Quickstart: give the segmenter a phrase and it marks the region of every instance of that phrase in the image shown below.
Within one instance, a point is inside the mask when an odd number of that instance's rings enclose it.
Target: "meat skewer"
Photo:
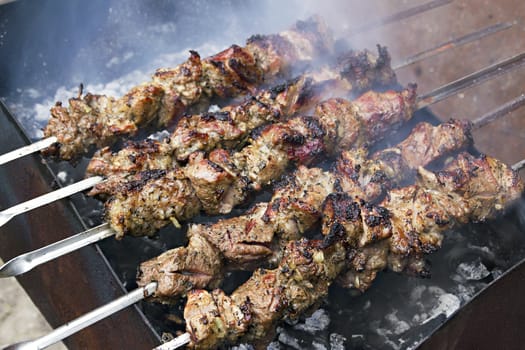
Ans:
[[[378,46],[378,55],[366,50],[356,52],[352,51],[340,56],[337,64],[305,74],[269,89],[265,89],[250,97],[240,104],[225,107],[216,112],[187,116],[181,119],[169,138],[162,141],[149,139],[129,142],[124,148],[114,153],[108,146],[96,152],[87,167],[87,175],[98,175],[109,177],[113,175],[124,176],[152,169],[158,170],[174,168],[181,162],[186,162],[191,154],[197,151],[208,152],[217,148],[234,149],[247,138],[252,131],[266,124],[283,121],[302,112],[306,112],[327,96],[356,94],[370,89],[375,86],[388,87],[396,82],[395,74],[390,66],[390,57],[385,47]]]
[[[271,270],[259,270],[251,279],[238,289],[229,297],[219,290],[211,293],[199,289],[190,295],[191,301],[186,308],[187,324],[190,331],[162,345],[158,349],[175,349],[192,341],[203,345],[203,340],[210,346],[226,340],[235,341],[240,337],[256,337],[267,329],[273,330],[273,324],[283,317],[297,317],[300,313],[323,297],[339,272],[348,266],[347,253],[358,240],[359,235],[364,236],[363,224],[380,222],[375,229],[393,233],[392,218],[384,207],[357,202],[353,202],[353,208],[366,208],[363,212],[357,211],[352,226],[349,215],[341,216],[329,215],[338,211],[330,210],[333,206],[328,201],[325,207],[326,218],[323,224],[323,231],[328,234],[324,240],[311,241],[303,240],[290,242],[279,268]],[[525,165],[525,159],[508,168],[494,160],[485,157],[473,161],[489,163],[506,178],[515,179],[509,182],[515,185],[509,192],[510,196],[498,196],[500,206],[494,208],[500,211],[511,202],[502,203],[501,200],[512,200],[523,188],[523,184],[514,182],[517,178],[515,173]],[[124,301],[113,305],[115,313],[125,307],[125,303],[139,294],[145,299],[158,288],[155,282],[144,287],[139,288],[123,297]],[[66,336],[52,332],[47,336],[28,342],[14,344],[8,349],[21,349],[25,346],[35,346],[51,339],[56,343]],[[79,326],[76,331],[88,326],[101,319],[90,318],[86,315],[70,322]],[[103,311],[108,314],[108,304],[93,311],[90,315],[97,316]],[[212,339],[204,337],[210,334],[209,328],[222,326]],[[343,219],[344,229],[334,229],[335,218]],[[204,299],[212,302],[209,308],[198,309]],[[475,191],[470,191],[466,203],[476,195]],[[201,322],[203,316],[210,319],[215,323]],[[253,305],[251,292],[262,299],[252,298],[258,304]],[[466,186],[460,187],[458,196],[461,197]],[[227,322],[235,319],[240,321],[237,325]],[[257,287],[250,289],[259,279],[261,283]],[[246,296],[250,297],[250,303],[246,303]],[[376,236],[388,239],[385,234]],[[448,173],[455,172],[449,166]],[[290,282],[279,286],[279,282]],[[505,192],[505,187],[497,189]],[[265,302],[269,298],[275,302]],[[483,184],[484,178],[477,182]],[[432,225],[435,230],[440,226]],[[235,318],[223,318],[230,315]],[[490,209],[488,214],[495,214]],[[469,185],[467,180],[463,185]],[[291,299],[292,303],[285,303]],[[482,169],[491,169],[486,166]]]
[[[327,294],[328,289],[335,279],[349,265],[353,264],[356,256],[363,247],[383,241],[387,242],[385,251],[406,258],[406,254],[414,255],[430,253],[440,247],[443,232],[455,225],[473,221],[484,221],[495,216],[521,196],[523,185],[515,171],[495,159],[485,156],[477,158],[467,154],[463,154],[444,171],[433,173],[420,168],[417,184],[391,191],[390,196],[377,206],[348,197],[341,193],[329,196],[323,208],[323,228],[324,240],[302,240],[289,242],[278,268],[270,270],[260,269],[246,282],[228,296],[218,289],[211,292],[196,290],[189,293],[184,314],[187,332],[190,336],[190,347],[212,349],[224,344],[231,344],[240,341],[261,344],[271,339],[276,323],[285,318],[293,319],[306,311]]]
[[[514,69],[520,66],[525,60],[525,53],[515,56],[476,72],[454,82],[443,87],[428,94],[418,103],[418,107],[422,108],[445,98],[462,89],[477,85],[490,78]],[[61,198],[67,197],[67,195],[82,191],[90,187],[86,185],[81,185],[73,184],[66,187],[72,187],[66,190],[62,196],[51,197],[44,195],[35,199],[32,204],[38,203],[38,205],[33,205],[30,209],[38,208]],[[13,208],[9,208],[0,213],[0,225],[3,225],[15,216],[25,212],[26,207],[24,202],[16,207],[17,210],[12,210]]]
[[[196,51],[191,51],[190,59],[174,68],[158,69],[150,81],[135,87],[120,99],[107,96],[88,94],[70,99],[68,108],[58,103],[52,108],[50,120],[44,130],[44,137],[57,136],[57,143],[42,152],[46,155],[70,160],[88,151],[92,144],[99,148],[113,143],[116,139],[133,135],[142,127],[152,123],[165,127],[181,116],[188,107],[211,97],[232,97],[242,94],[253,93],[258,86],[281,77],[291,76],[292,68],[302,62],[310,62],[333,50],[333,39],[325,24],[317,16],[304,21],[298,21],[290,30],[274,35],[255,35],[248,39],[244,47],[234,45],[215,55],[202,60]]]
[[[467,147],[471,144],[470,125],[455,120],[436,126],[425,123],[418,124],[407,138],[395,147],[376,152],[370,159],[366,159],[367,152],[363,149],[350,151],[343,151],[333,172],[302,166],[279,186],[269,202],[257,204],[244,215],[222,220],[210,225],[196,224],[189,226],[187,234],[190,244],[166,252],[141,264],[138,285],[143,286],[154,280],[159,284],[154,297],[162,299],[174,299],[194,288],[216,287],[221,281],[225,269],[243,269],[252,270],[263,265],[267,267],[275,266],[281,258],[284,247],[289,240],[297,240],[320,221],[323,201],[328,195],[338,189],[367,201],[376,200],[386,190],[400,184],[409,177],[412,172],[453,151]]]
[[[6,277],[15,276],[29,271],[39,265],[98,241],[111,236],[115,235],[115,231],[109,228],[108,224],[106,223],[73,236],[41,248],[18,256],[10,260],[0,267],[0,277]],[[486,119],[492,120],[494,115],[501,116],[515,109],[525,102],[523,95],[517,98],[497,109],[484,115],[484,119],[479,119],[479,123],[483,124]]]
[[[438,54],[449,48],[460,46],[478,39],[484,36],[488,35],[510,28],[513,23],[501,23],[496,25],[484,28],[468,35],[428,50],[418,57],[422,58],[432,54]],[[14,150],[0,156],[0,165],[41,150],[49,147],[58,141],[56,136],[52,136],[36,142],[31,145]],[[404,10],[379,22],[378,25],[383,25],[395,19],[407,18],[436,7],[449,3],[450,1],[437,0],[408,10]],[[417,55],[412,59],[397,65],[399,67],[412,64]],[[362,28],[359,32],[363,32]]]
[[[308,164],[321,154],[333,154],[339,150],[362,146],[379,140],[385,135],[387,130],[392,129],[408,120],[412,117],[415,104],[415,85],[400,92],[389,91],[382,93],[368,92],[352,102],[341,99],[330,99],[319,104],[313,117],[296,117],[282,123],[271,124],[264,128],[240,151],[231,153],[222,149],[213,150],[207,157],[202,153],[194,153],[184,168],[152,173],[148,172],[146,176],[155,178],[127,183],[123,186],[107,187],[102,184],[95,186],[94,190],[113,195],[105,204],[106,219],[119,238],[125,234],[138,235],[152,235],[160,228],[174,221],[178,222],[187,220],[202,210],[209,214],[228,213],[238,204],[242,203],[250,192],[259,189],[280,177],[288,167],[294,164]]]

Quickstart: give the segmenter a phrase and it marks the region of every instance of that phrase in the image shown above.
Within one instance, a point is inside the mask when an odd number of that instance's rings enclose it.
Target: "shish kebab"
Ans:
[[[329,197],[323,208],[324,219],[322,232],[326,234],[325,240],[309,240],[290,241],[278,267],[272,270],[258,269],[249,280],[229,296],[218,290],[211,292],[197,290],[189,294],[185,314],[186,323],[188,332],[158,347],[158,349],[174,349],[191,341],[194,346],[201,348],[213,347],[226,342],[259,341],[273,331],[276,323],[285,318],[295,318],[325,297],[329,287],[344,269],[356,267],[352,260],[368,245],[381,240],[386,241],[386,256],[400,252],[399,247],[417,257],[425,253],[418,244],[413,245],[405,237],[419,238],[421,234],[423,242],[436,244],[433,249],[439,248],[441,233],[459,222],[480,221],[491,218],[503,210],[514,200],[520,197],[523,185],[515,173],[525,165],[525,159],[510,168],[494,159],[484,156],[477,158],[463,154],[443,172],[433,173],[420,168],[418,184],[390,191],[390,198],[385,199],[380,206],[361,201],[354,201],[340,205],[340,198],[346,199],[343,194],[335,194]],[[41,338],[12,345],[9,349],[44,348],[140,300],[151,296],[157,288],[157,282],[152,282],[61,327]],[[400,205],[401,217],[395,217],[399,212],[389,209]],[[373,261],[364,268],[373,269],[375,265]],[[442,197],[446,202],[440,203]],[[417,239],[411,242],[421,242]],[[396,243],[410,243],[406,245]]]
[[[116,179],[148,170],[170,169],[186,163],[190,155],[198,151],[209,152],[217,148],[236,149],[247,139],[254,130],[264,125],[284,121],[294,116],[308,111],[323,99],[332,96],[359,94],[374,87],[386,88],[396,83],[396,76],[390,65],[391,59],[386,48],[377,45],[377,55],[367,50],[348,52],[337,57],[337,63],[309,72],[268,89],[264,89],[239,104],[226,106],[218,111],[185,116],[180,119],[176,127],[169,137],[160,141],[151,139],[129,142],[121,149],[115,152],[106,147],[96,152],[87,166],[86,172],[88,176],[103,176],[111,179],[100,187],[106,188],[114,186],[111,182]],[[91,194],[100,194],[100,190],[94,189]]]
[[[244,47],[234,45],[215,55],[202,60],[197,52],[190,50],[190,59],[174,68],[158,69],[150,81],[132,88],[127,94],[120,98],[90,94],[70,99],[68,108],[59,103],[51,109],[51,115],[48,123],[44,130],[44,137],[56,137],[56,142],[42,152],[46,155],[69,160],[87,152],[94,145],[99,148],[111,144],[119,138],[135,135],[138,129],[154,122],[159,126],[167,126],[182,115],[190,106],[212,97],[231,97],[254,92],[257,87],[283,77],[293,77],[293,67],[300,67],[324,55],[330,54],[333,50],[333,38],[325,23],[318,17],[313,17],[305,21],[299,21],[289,30],[273,35],[255,35],[248,39]]]
[[[385,48],[378,45],[378,55],[376,56],[366,50],[359,52],[348,52],[337,56],[337,64],[310,72],[266,91],[262,91],[240,105],[225,107],[217,113],[189,116],[182,118],[166,144],[160,144],[149,139],[144,142],[130,142],[128,146],[114,154],[107,146],[95,154],[87,169],[87,174],[107,176],[116,172],[133,173],[148,169],[168,168],[174,162],[168,155],[172,154],[177,162],[184,162],[193,151],[209,151],[220,146],[224,148],[233,148],[253,130],[264,123],[273,122],[307,110],[326,95],[327,90],[333,96],[355,95],[376,86],[387,86],[395,82],[394,71],[424,57],[440,52],[443,48],[458,45],[511,27],[513,23],[504,23],[488,27],[463,37],[452,40],[408,58],[402,63],[391,68],[390,58]],[[166,156],[158,156],[154,153],[160,153]]]
[[[0,225],[3,225],[15,216],[37,208],[66,197],[89,188],[105,179],[99,176],[93,176],[77,183],[73,184],[52,192],[19,204],[0,212]],[[473,74],[470,78],[466,78],[462,81],[467,84],[473,81],[477,84],[491,76],[503,73],[520,65],[525,60],[525,55],[521,54],[501,62],[478,72]],[[512,24],[504,24],[485,28],[482,30],[452,41],[453,42],[445,47],[452,47],[467,42],[473,38],[478,38],[495,32],[499,30],[509,28]],[[374,71],[375,65],[367,68],[366,65],[359,74],[359,63],[353,63],[347,58],[352,56],[346,56],[350,66],[355,68],[348,70],[354,72],[357,78],[365,78],[360,81],[365,83],[368,75],[371,79],[368,69]],[[413,57],[425,57],[442,51],[443,45],[439,45],[434,49],[426,50]],[[454,84],[443,89],[452,93],[467,86],[461,85],[461,81],[458,81]],[[448,94],[442,95],[440,91],[435,91],[437,96],[427,95],[426,102],[428,104],[432,103],[432,99],[440,99],[445,98]],[[373,58],[366,53],[357,56],[354,61],[361,62],[365,62]],[[138,165],[129,167],[129,171],[135,171],[141,167],[139,160],[144,156],[138,156],[138,158],[134,158]],[[405,63],[398,64],[396,69],[412,62],[414,59],[408,58]],[[383,60],[380,53],[379,61],[388,62],[385,55]],[[108,154],[103,152],[105,154],[103,162],[107,161]],[[204,148],[211,148],[204,143]],[[341,86],[345,85],[340,83],[334,85]],[[132,151],[129,156],[135,157]],[[145,148],[151,150],[146,143]],[[385,68],[385,78],[388,74]],[[227,142],[232,144],[232,139]],[[127,161],[128,167],[131,162]],[[353,83],[354,86],[359,84]]]
[[[512,22],[508,23],[499,23],[482,29],[458,38],[451,40],[415,55],[410,57],[400,65],[409,65],[420,59],[443,52],[444,49],[449,49],[453,47],[457,47],[476,40],[488,35],[510,28],[515,23]],[[50,137],[15,150],[9,152],[0,156],[0,165],[4,164],[13,160],[46,148],[52,145],[57,141],[54,135]],[[434,8],[434,6],[428,6],[424,5],[419,7],[414,8],[409,11],[405,10],[379,21],[377,25],[381,25],[390,22],[395,18],[398,19],[410,17],[428,9]],[[436,1],[441,3],[438,6],[448,3],[449,1],[442,2],[440,1]],[[284,36],[287,36],[285,31]]]
[[[396,146],[377,152],[368,158],[366,149],[343,151],[336,163],[334,171],[324,171],[319,168],[308,168],[302,165],[292,174],[288,175],[277,187],[269,202],[255,204],[246,214],[209,224],[194,224],[189,226],[187,233],[189,241],[187,246],[172,249],[140,265],[138,285],[143,286],[155,281],[158,285],[153,297],[167,301],[173,300],[195,288],[215,288],[221,283],[225,270],[243,269],[248,271],[260,266],[271,267],[277,265],[288,241],[300,239],[305,232],[312,229],[321,219],[322,205],[326,197],[333,192],[342,191],[356,198],[368,201],[377,200],[386,190],[398,186],[408,179],[418,167],[427,165],[451,152],[471,146],[470,124],[458,121],[451,121],[435,126],[424,122],[417,125],[406,139]]]
[[[228,296],[220,290],[211,291],[195,290],[189,293],[184,313],[190,346],[199,349],[212,349],[224,344],[244,342],[263,344],[272,339],[277,322],[287,318],[294,319],[325,297],[331,284],[348,267],[364,270],[360,256],[372,244],[378,252],[369,255],[370,260],[364,261],[378,270],[390,265],[396,268],[401,261],[403,266],[426,254],[439,249],[444,231],[456,225],[471,221],[480,222],[494,217],[522,195],[524,186],[515,171],[497,160],[488,156],[474,157],[468,154],[462,154],[444,170],[434,173],[419,167],[417,181],[415,185],[389,191],[389,195],[378,206],[337,192],[329,196],[323,206],[323,240],[303,240],[289,242],[277,268],[270,270],[258,269],[250,279]]]
[[[75,250],[105,238],[115,235],[116,231],[110,228],[107,222],[106,223],[55,243],[27,253],[18,256],[10,260],[0,268],[0,277],[8,277],[24,273],[39,265],[61,256],[69,253]],[[458,89],[472,86],[472,81],[479,82],[484,81],[487,73],[492,74],[495,72],[500,73],[506,70],[500,70],[497,64],[486,69],[480,71],[458,80],[448,85],[451,91],[458,91]],[[488,113],[485,119],[490,120],[495,116],[499,116],[520,106],[525,102],[525,95],[520,97],[509,103],[493,113]],[[440,88],[436,90],[438,94],[434,101],[435,102],[449,95],[446,91],[447,89]],[[433,95],[431,92],[424,100],[424,105],[426,105]],[[505,61],[506,66],[510,62],[516,62],[514,59]]]

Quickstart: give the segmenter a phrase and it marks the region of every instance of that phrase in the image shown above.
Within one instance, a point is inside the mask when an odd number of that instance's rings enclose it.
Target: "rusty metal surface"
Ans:
[[[468,349],[522,349],[525,342],[525,334],[522,330],[521,325],[525,324],[525,283],[525,263],[522,262],[475,298],[441,328],[430,337],[420,348],[424,350],[445,349],[453,350]]]
[[[21,284],[52,326],[56,327],[114,299],[124,293],[106,261],[96,246],[90,246],[50,264],[42,266],[18,279]],[[14,219],[0,229],[0,255],[7,260],[17,255],[63,238],[82,229],[81,224],[69,205],[68,201],[61,201]],[[150,348],[159,341],[146,324],[136,308],[129,308],[93,326],[66,340],[66,344],[72,348],[88,348],[92,349],[113,348]],[[41,163],[39,157],[27,157],[0,168],[1,190],[0,207],[7,207],[38,193],[43,193],[51,190],[52,176],[46,176],[47,170]],[[2,125],[2,142],[0,146],[0,152],[7,152],[7,147],[24,145],[24,139],[17,127],[9,118],[4,109],[0,109],[0,125]],[[116,329],[115,324],[121,325]]]

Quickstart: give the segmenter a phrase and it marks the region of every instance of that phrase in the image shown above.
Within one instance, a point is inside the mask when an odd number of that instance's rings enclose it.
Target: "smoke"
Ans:
[[[187,59],[189,49],[198,51],[204,57],[220,51],[232,44],[243,45],[248,37],[254,34],[276,33],[290,27],[295,21],[319,14],[332,30],[336,38],[357,48],[374,47],[377,41],[367,42],[364,36],[352,35],[352,29],[365,24],[364,16],[372,14],[366,21],[373,21],[382,15],[382,11],[360,1],[305,1],[293,0],[285,2],[275,0],[259,1],[224,0],[220,1],[199,0],[190,2],[161,0],[153,2],[145,1],[124,2],[115,0],[109,1],[96,0],[87,3],[78,1],[41,1],[38,6],[30,6],[24,2],[11,4],[5,14],[5,20],[1,22],[6,31],[0,50],[5,56],[0,87],[0,94],[22,122],[31,137],[36,139],[42,136],[40,130],[48,119],[49,108],[57,101],[65,101],[70,97],[77,95],[79,83],[84,83],[85,91],[116,96],[120,96],[133,86],[147,80],[156,68],[176,65]]]

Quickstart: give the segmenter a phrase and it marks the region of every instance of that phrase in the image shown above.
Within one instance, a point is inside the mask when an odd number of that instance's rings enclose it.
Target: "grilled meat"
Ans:
[[[234,343],[241,341],[263,344],[272,339],[275,331],[275,325],[284,318],[293,319],[305,311],[327,294],[329,286],[344,267],[346,250],[341,242],[325,247],[322,241],[312,241],[303,240],[289,242],[283,258],[278,267],[272,270],[258,269],[250,279],[228,296],[219,290],[208,292],[204,290],[195,290],[189,293],[184,313],[186,328],[191,337],[190,347],[200,349],[214,349],[225,343]]]
[[[150,81],[133,88],[121,98],[90,94],[70,99],[67,108],[58,102],[51,110],[51,116],[48,124],[44,130],[44,137],[56,136],[59,142],[44,151],[45,155],[56,156],[62,159],[69,160],[87,152],[92,145],[102,147],[111,144],[120,137],[133,135],[140,128],[151,123],[166,126],[181,115],[187,107],[212,96],[229,97],[241,94],[253,93],[256,87],[264,82],[269,82],[280,76],[290,76],[293,64],[303,61],[311,61],[317,57],[332,51],[332,38],[324,24],[316,17],[304,22],[300,21],[290,30],[277,35],[255,36],[249,38],[244,48],[235,45],[215,55],[202,60],[197,52],[192,51],[189,60],[174,68],[158,69]]]
[[[394,147],[378,151],[369,158],[365,150],[349,153],[337,163],[337,173],[343,175],[339,179],[342,192],[351,193],[356,197],[367,200],[379,199],[387,191],[397,185],[401,184],[418,167],[427,165],[446,154],[466,148],[472,144],[471,127],[469,123],[453,120],[434,126],[426,122],[418,123],[407,138]]]
[[[288,82],[260,92],[254,96],[247,98],[242,104],[226,107],[217,112],[183,117],[179,121],[176,128],[169,139],[164,141],[154,141],[150,140],[131,142],[118,152],[114,154],[108,146],[96,152],[87,169],[88,175],[125,175],[151,169],[167,169],[179,162],[185,162],[194,151],[208,152],[216,148],[233,149],[243,142],[253,130],[267,123],[281,121],[298,113],[308,110],[328,94],[358,92],[376,85],[386,86],[395,82],[395,75],[390,66],[390,58],[385,48],[378,46],[379,56],[372,55],[368,50],[345,54],[341,64],[332,68],[328,68],[290,80]]]
[[[190,182],[181,170],[173,170],[168,172],[162,171],[157,172],[151,181],[148,177],[146,181],[139,180],[129,183],[115,196],[106,203],[106,217],[111,227],[127,227],[126,233],[134,235],[145,234],[151,234],[169,223],[177,225],[179,221],[186,220],[198,214],[201,205]],[[124,216],[120,214],[131,211],[133,215]]]
[[[212,225],[194,224],[189,227],[187,232],[190,242],[196,237],[200,237],[201,244],[206,245],[205,251],[214,251],[204,255],[191,244],[171,250],[168,256],[174,260],[164,258],[165,254],[141,264],[138,284],[143,285],[156,280],[159,284],[155,296],[158,300],[172,302],[180,295],[184,295],[193,288],[210,287],[207,280],[199,279],[203,266],[224,266],[230,269],[244,269],[251,270],[265,262],[269,265],[276,265],[281,257],[282,250],[288,241],[299,239],[305,231],[313,226],[321,216],[321,205],[325,197],[334,190],[335,176],[318,168],[307,168],[301,165],[294,176],[287,176],[286,183],[282,183],[274,194],[270,203],[258,203],[244,215],[218,221]],[[207,260],[205,263],[195,261],[189,265],[175,261],[188,255],[199,255],[199,259]],[[224,269],[219,268],[207,273],[210,281],[216,281],[222,278]],[[199,271],[195,279],[192,276],[193,271]],[[182,275],[185,282],[191,282],[184,284],[179,282]],[[177,266],[179,270],[173,270],[171,266]]]
[[[192,271],[199,270],[201,265],[212,266],[224,266],[230,269],[252,269],[258,265],[275,266],[281,258],[283,249],[288,241],[300,239],[307,230],[312,229],[321,219],[323,201],[331,193],[342,190],[353,198],[360,198],[370,201],[380,197],[382,191],[401,184],[418,166],[423,166],[455,149],[462,148],[469,144],[470,139],[469,125],[458,121],[451,121],[434,127],[426,123],[419,123],[407,138],[396,147],[375,153],[371,158],[367,158],[365,149],[343,151],[337,162],[335,173],[316,168],[299,167],[294,174],[288,175],[277,186],[270,202],[257,204],[244,215],[218,221],[212,225],[196,224],[190,226],[187,233],[191,241],[196,235],[204,239],[207,250],[217,252],[214,254],[206,253],[207,263],[197,262],[191,266],[164,258],[164,254],[141,265],[139,284],[143,286],[155,280],[160,284],[154,296],[166,301],[189,291],[188,287],[204,288],[209,287],[199,272],[195,279],[191,278]],[[406,144],[412,145],[415,150],[422,153],[420,157],[412,157],[409,164],[400,156],[402,152],[395,152],[396,158],[390,154],[396,150],[404,150]],[[190,243],[189,246],[176,248],[168,255],[174,259],[198,253]],[[425,144],[433,145],[439,142],[443,146],[430,157],[428,150],[431,146],[424,147]],[[222,270],[217,268],[215,277],[208,273],[209,279],[215,281],[221,278]],[[184,275],[184,281],[191,280],[190,285],[177,282]],[[177,266],[181,269],[175,272],[171,266]],[[431,136],[427,138],[421,137],[422,133]],[[156,270],[152,273],[151,266],[156,266]],[[415,164],[414,159],[420,162]]]
[[[363,290],[368,288],[378,272],[388,267],[396,272],[405,271],[422,276],[429,275],[423,256],[440,248],[443,236],[443,232],[457,224],[484,221],[495,216],[513,201],[520,197],[523,190],[523,184],[519,179],[517,173],[502,163],[490,157],[484,156],[477,158],[467,154],[461,154],[444,170],[436,173],[430,172],[422,168],[418,169],[418,177],[415,185],[389,191],[389,196],[380,204],[389,211],[391,216],[392,236],[383,242],[378,242],[368,246],[360,246],[354,251],[355,257],[351,263],[352,267],[341,279],[347,286]],[[345,227],[344,210],[331,209],[325,212],[325,222]],[[344,208],[355,199],[345,195],[340,195],[329,199],[329,208]],[[324,233],[330,235],[329,230],[325,228]]]
[[[316,117],[295,117],[284,123],[275,123],[264,128],[252,139],[250,144],[238,152],[230,152],[220,149],[214,150],[206,157],[197,153],[191,157],[187,166],[182,169],[168,170],[166,174],[184,174],[185,181],[166,181],[161,178],[152,180],[145,184],[133,182],[129,184],[131,191],[119,191],[106,205],[107,220],[120,237],[127,232],[135,234],[152,234],[155,228],[166,224],[169,217],[150,213],[159,212],[177,213],[183,211],[180,207],[195,203],[195,212],[202,208],[209,214],[229,213],[233,207],[245,199],[250,190],[257,190],[271,181],[279,178],[291,164],[307,164],[321,154],[338,150],[343,139],[346,146],[358,147],[372,140],[377,140],[382,136],[377,130],[387,130],[383,124],[396,125],[410,118],[413,112],[415,100],[414,86],[401,92],[367,93],[353,102],[337,99],[327,100],[321,104],[328,107],[319,109]],[[173,192],[191,195],[188,203],[163,201],[159,203],[158,198],[167,198],[163,193]],[[339,108],[343,106],[350,114],[321,114],[325,110]],[[369,102],[373,100],[381,101],[380,95],[388,102],[377,105],[375,114]],[[365,139],[361,134],[374,135],[374,139]],[[353,134],[354,144],[349,144],[348,136]],[[375,125],[370,123],[369,115],[374,115]],[[174,216],[175,220],[183,220],[188,218]],[[381,119],[379,113],[385,114],[385,120]],[[188,186],[192,189],[183,189],[178,186]],[[368,128],[378,129],[370,132]],[[146,190],[147,196],[141,193]],[[386,110],[386,106],[394,110]],[[160,218],[160,222],[152,223]]]
[[[221,272],[223,271],[222,260],[218,252],[204,237],[197,235],[191,235],[186,249],[173,249],[165,252],[156,258],[148,261],[141,264],[141,273],[149,277],[158,282],[157,290],[160,296],[164,295],[172,297],[168,301],[172,301],[176,295],[182,295],[184,291],[188,291],[196,287],[203,285],[210,286],[211,288],[218,287],[221,281]]]
[[[487,157],[475,158],[464,153],[444,171],[436,173],[429,172],[420,168],[418,184],[393,191],[391,197],[383,202],[384,206],[354,200],[344,193],[336,193],[329,195],[323,207],[323,226],[324,240],[302,240],[289,242],[278,267],[272,270],[258,269],[252,277],[229,296],[218,290],[211,292],[196,290],[189,293],[184,315],[186,321],[186,329],[191,339],[190,348],[216,348],[224,344],[242,341],[263,345],[271,339],[275,331],[276,323],[284,319],[293,319],[316,304],[328,293],[328,289],[335,279],[345,268],[352,267],[358,271],[368,269],[374,272],[386,267],[390,254],[402,255],[405,260],[409,255],[427,253],[439,247],[441,232],[451,227],[453,222],[464,222],[470,220],[483,220],[496,214],[514,200],[520,197],[523,185],[511,169],[494,159]],[[370,283],[365,278],[358,283]],[[407,260],[414,266],[418,265],[413,261]],[[372,281],[375,276],[368,274]]]

